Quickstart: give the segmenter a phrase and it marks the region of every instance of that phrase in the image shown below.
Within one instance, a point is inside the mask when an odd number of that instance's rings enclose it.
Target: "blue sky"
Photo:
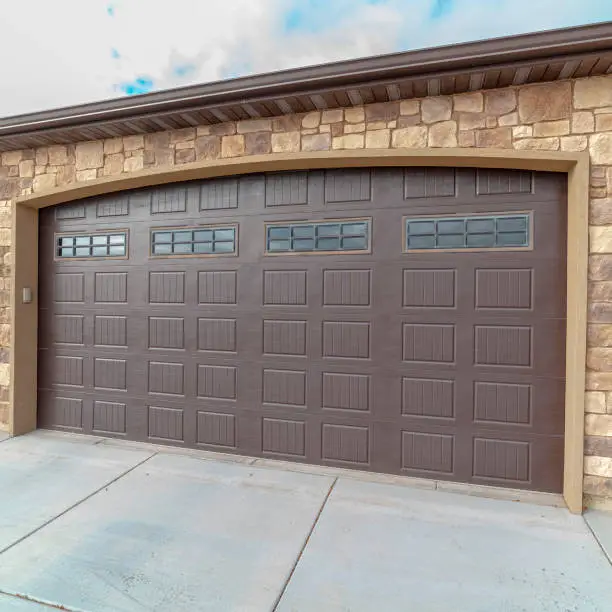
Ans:
[[[594,22],[612,20],[612,0],[221,0],[20,0],[3,12],[3,47],[10,60],[3,65],[3,77],[0,81],[0,116],[117,97],[135,95],[161,89],[331,61]]]

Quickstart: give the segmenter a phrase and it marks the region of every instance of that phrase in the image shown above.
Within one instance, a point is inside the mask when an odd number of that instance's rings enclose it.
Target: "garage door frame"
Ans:
[[[261,155],[227,160],[204,161],[168,169],[149,169],[115,177],[106,177],[81,184],[74,184],[17,199],[13,217],[12,240],[14,257],[12,271],[12,341],[9,422],[10,435],[20,435],[36,429],[37,407],[37,357],[38,209],[83,198],[125,190],[183,181],[262,172],[357,167],[385,167],[432,166],[513,169],[567,173],[568,178],[567,319],[566,346],[571,348],[566,354],[565,432],[563,496],[570,511],[579,514],[582,510],[584,424],[588,247],[589,153],[578,153],[449,148],[434,150],[370,150]],[[24,289],[32,289],[32,301],[27,303]]]

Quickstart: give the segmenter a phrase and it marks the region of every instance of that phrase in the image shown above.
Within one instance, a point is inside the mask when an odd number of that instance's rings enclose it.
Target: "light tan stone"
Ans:
[[[458,136],[458,143],[459,147],[475,147],[476,142],[475,141],[475,131],[459,131]]]
[[[607,194],[612,197],[612,166],[607,169],[606,176],[606,186]]]
[[[76,174],[76,182],[84,182],[96,179],[97,177],[97,169],[87,169],[89,170],[77,171]]]
[[[53,146],[49,146],[48,151],[48,163],[53,166],[59,166],[67,164],[70,162],[67,147],[62,145],[57,145]]]
[[[453,96],[454,110],[456,112],[479,113],[483,111],[484,105],[484,95],[480,92],[473,92],[469,93],[460,94]]]
[[[390,142],[390,129],[381,129],[379,130],[368,130],[366,133],[366,143],[365,145],[367,149],[384,149],[389,148]]]
[[[590,281],[588,285],[588,298],[590,302],[608,302],[612,303],[612,282],[608,281],[598,282]],[[610,328],[610,337],[612,341],[612,325]]]
[[[135,157],[130,157],[125,159],[124,164],[124,172],[128,173],[132,172],[136,172],[144,169],[144,156],[137,156]]]
[[[584,473],[588,475],[606,477],[612,477],[612,458],[606,457],[586,456],[584,459]]]
[[[4,323],[0,325],[0,346],[5,347],[11,347],[11,325]]]
[[[606,392],[594,391],[589,391],[585,393],[585,412],[591,414],[607,414],[607,407]]]
[[[115,154],[123,152],[123,140],[120,136],[116,138],[112,138],[104,140],[104,154]]]
[[[81,170],[101,168],[104,162],[103,157],[103,142],[99,141],[92,141],[90,142],[80,143],[76,145],[76,171]]]
[[[371,131],[385,129],[387,128],[387,122],[385,121],[369,121],[371,122],[367,122],[367,130],[373,130]]]
[[[573,136],[562,137],[560,141],[560,147],[562,151],[575,152],[581,151],[585,151],[588,147],[588,139],[586,135],[579,135]]]
[[[132,151],[142,149],[144,148],[144,135],[135,135],[123,137],[123,146],[125,151]]]
[[[35,176],[47,173],[48,166],[43,165],[39,166],[37,166],[39,165],[35,166]]]
[[[341,122],[343,121],[344,111],[343,109],[334,109],[332,110],[326,110],[322,112],[321,117],[321,124],[329,124]]]
[[[121,153],[116,153],[114,154],[105,155],[104,166],[103,172],[105,176],[113,175],[117,175],[121,174],[124,170],[124,155]]]
[[[302,129],[301,131],[302,135],[311,135],[320,133],[320,132],[319,128],[314,128],[310,129]],[[331,132],[331,127],[330,130]]]
[[[484,114],[461,113],[459,116],[459,130],[472,130],[482,128],[484,128],[486,124],[486,118]]]
[[[518,112],[513,112],[508,114],[500,116],[498,120],[498,124],[503,127],[510,126],[514,126],[518,125],[519,121]]]
[[[413,115],[419,114],[420,110],[420,104],[419,100],[404,100],[400,102],[400,115],[408,116]]]
[[[428,146],[433,148],[444,147],[457,147],[457,123],[454,121],[445,121],[432,125],[429,129],[428,142]]]
[[[223,158],[228,158],[242,156],[245,152],[245,140],[243,135],[232,135],[222,137],[222,145],[221,154]]]
[[[498,122],[496,117],[487,116],[485,120],[485,126],[490,129],[498,126]]]
[[[592,133],[595,128],[594,116],[591,112],[582,111],[572,113],[571,126],[571,131],[575,134],[581,134]]]
[[[44,166],[44,165],[48,164],[48,151],[46,147],[43,147],[36,150],[35,155],[35,159],[36,165],[40,165]]]
[[[595,134],[590,137],[589,147],[591,154],[592,163],[596,164],[605,165],[612,164],[612,133],[605,133],[601,134]]]
[[[600,226],[592,226],[589,228],[590,242],[590,253],[612,253],[612,225],[602,225]]]
[[[607,437],[612,435],[612,415],[587,414],[585,418],[585,435],[602,436]]]
[[[476,141],[477,147],[486,148],[511,148],[512,144],[512,128],[508,127],[498,127],[498,128],[482,130],[476,132]]]
[[[386,127],[390,129],[394,129],[397,128],[397,124],[398,124],[397,120],[388,121]]]
[[[321,113],[317,111],[311,112],[306,114],[302,119],[302,128],[311,129],[316,128],[320,125],[321,121]]]
[[[447,120],[451,118],[452,110],[452,97],[434,97],[432,98],[424,98],[421,102],[421,115],[423,123],[434,123]]]
[[[34,177],[34,160],[24,160],[19,163],[19,176],[23,178],[29,178]]]
[[[75,182],[76,178],[76,171],[73,163],[68,165],[62,166],[57,167],[57,186],[64,186]]]
[[[606,497],[612,497],[612,478],[607,478],[599,476],[585,475],[583,485],[583,489],[585,494],[585,498],[591,500]],[[610,509],[609,504],[605,508]]]
[[[562,81],[561,82],[530,85],[525,86],[519,89],[519,115],[522,122],[527,123],[533,123],[552,120],[565,119],[570,116],[571,106],[571,82]]]
[[[606,410],[607,414],[612,415],[612,392],[607,392],[606,395]]]
[[[320,132],[318,133],[331,133],[331,125],[329,124],[321,124],[318,131]]]
[[[514,139],[524,138],[528,138],[533,136],[533,126],[518,126],[513,128],[512,135]]]
[[[365,123],[359,123],[357,124],[346,124],[344,127],[344,133],[347,134],[357,133],[361,133],[365,131]]]
[[[12,238],[12,233],[10,229],[0,229],[0,246],[2,247],[7,246],[11,246]]]
[[[605,347],[596,347],[587,349],[587,367],[593,371],[608,372],[612,371],[612,348]]]
[[[270,119],[254,119],[239,121],[237,124],[237,130],[238,134],[242,134],[266,131],[272,131],[272,124]]]
[[[516,91],[513,89],[499,89],[486,91],[484,95],[485,107],[485,112],[492,115],[505,115],[515,110],[517,105]]]
[[[605,132],[612,131],[612,113],[607,113],[603,114],[596,115],[596,132]]]
[[[306,135],[302,136],[302,151],[326,151],[330,149],[331,145],[331,133],[322,133],[324,134]]]
[[[574,106],[579,109],[602,107],[612,106],[612,75],[609,76],[593,77],[577,80],[574,85]]]
[[[15,166],[19,164],[23,157],[23,154],[21,150],[16,151],[3,152],[1,158],[3,166]]]
[[[56,174],[41,174],[43,175],[36,176],[33,180],[33,189],[35,193],[42,192],[55,188],[57,184],[57,179]]]
[[[599,199],[592,199],[590,203],[589,218],[589,222],[594,225],[612,225],[612,198],[603,198]]]
[[[361,123],[365,121],[365,112],[363,107],[354,107],[345,109],[344,114],[345,121],[348,123]]]
[[[333,149],[360,149],[364,148],[364,143],[365,139],[363,134],[350,134],[333,138],[332,143]]]
[[[392,148],[426,148],[428,131],[425,126],[414,126],[397,129],[392,132]]]
[[[561,136],[569,134],[570,130],[569,120],[559,120],[557,121],[553,121],[537,123],[534,126],[534,137],[542,137]]]
[[[589,323],[588,328],[587,340],[590,347],[612,347],[612,325],[608,323]],[[609,283],[599,283],[602,285],[611,284]]]
[[[527,150],[559,150],[560,146],[560,141],[558,137],[553,137],[549,138],[529,138],[515,141],[514,146],[516,149]]]
[[[300,143],[301,135],[299,131],[293,131],[295,132],[276,133],[272,134],[272,151],[276,153],[285,153],[300,152]]]
[[[0,386],[8,386],[10,383],[10,364],[6,363],[0,363]]]

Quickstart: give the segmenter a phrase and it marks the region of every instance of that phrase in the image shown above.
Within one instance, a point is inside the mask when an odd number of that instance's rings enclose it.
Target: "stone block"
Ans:
[[[606,392],[598,391],[590,391],[585,393],[585,409],[586,413],[595,414],[607,414]]]
[[[129,157],[124,160],[124,172],[128,173],[132,172],[136,172],[144,169],[144,156],[138,156],[136,157]]]
[[[329,124],[321,124],[321,126],[319,128],[319,133],[331,133],[331,125]]]
[[[395,120],[399,117],[400,111],[400,102],[385,102],[387,103],[372,104],[365,106],[365,116],[368,121],[388,121]]]
[[[272,126],[274,132],[291,132],[298,131],[301,127],[301,115],[286,115],[273,119]]]
[[[337,137],[332,139],[332,145],[333,149],[337,150],[342,149],[360,149],[364,148],[365,138],[363,134],[350,134],[346,135]],[[321,137],[328,135],[319,135]]]
[[[593,391],[612,391],[612,372],[598,372],[588,371],[586,375],[586,390]],[[598,433],[593,435],[599,435]]]
[[[587,414],[585,417],[585,434],[588,435],[609,437],[612,436],[612,415],[594,414]]]
[[[146,148],[145,147],[145,141],[143,135],[135,135],[123,137],[123,147],[125,151],[132,151]],[[160,146],[168,146],[169,142],[169,138],[167,144],[163,138],[164,142],[160,143]],[[153,145],[154,144],[158,141],[154,141]],[[157,148],[156,146],[151,148]]]
[[[332,137],[335,137],[340,136],[344,134],[344,124],[342,123],[335,123],[330,125],[330,132]]]
[[[35,150],[35,162],[37,166],[43,166],[48,164],[48,150],[46,147],[42,147]]]
[[[560,150],[560,139],[557,137],[551,137],[549,138],[529,138],[515,141],[514,145],[515,149],[528,150]]]
[[[498,120],[498,124],[503,127],[510,126],[516,126],[519,122],[518,112],[513,112],[508,114],[500,116]]]
[[[255,133],[247,133],[245,136],[245,151],[247,155],[256,155],[267,154],[271,152],[271,132],[257,132]]]
[[[612,323],[612,304],[605,302],[592,302],[588,304],[588,321],[594,323]]]
[[[611,76],[593,77],[576,80],[574,84],[574,106],[578,109],[594,108],[612,106],[612,74]]]
[[[584,453],[588,456],[612,457],[612,437],[592,436],[585,436],[585,442]]]
[[[601,255],[589,255],[589,280],[604,281],[612,280],[612,255],[603,254]]]
[[[34,177],[34,160],[24,160],[19,163],[19,175],[23,178],[30,178]]]
[[[590,281],[588,284],[588,298],[589,302],[612,302],[612,282],[594,282]]]
[[[441,97],[424,98],[421,102],[421,113],[422,121],[429,124],[451,119],[452,109],[452,98],[440,96]]]
[[[396,127],[400,129],[408,127],[418,126],[421,125],[420,115],[413,115],[411,116],[402,116],[398,119],[396,123]]]
[[[408,116],[413,115],[418,115],[420,112],[420,100],[405,100],[400,102],[400,115],[404,115]]]
[[[604,114],[600,114],[596,116],[596,132],[603,132],[612,131],[612,113],[608,113]]]
[[[90,142],[80,143],[76,145],[76,170],[96,169],[104,166],[103,141],[92,141]]]
[[[52,189],[56,187],[57,183],[57,178],[55,174],[44,174],[35,177],[33,183],[33,189],[35,193],[43,192]]]
[[[513,89],[499,89],[497,90],[489,90],[484,93],[485,112],[494,115],[504,115],[510,113],[516,109],[517,103],[516,91]]]
[[[475,135],[475,131],[460,131],[458,134],[458,143],[459,147],[475,147],[476,142]]]
[[[195,162],[196,160],[196,155],[195,148],[182,148],[175,150],[175,164],[177,165]],[[142,158],[143,163],[144,165],[144,158]]]
[[[104,176],[114,175],[118,175],[123,172],[124,162],[124,156],[122,153],[106,154],[105,156],[104,163]]]
[[[220,158],[221,148],[221,137],[213,135],[209,135],[205,136],[196,137],[195,144],[195,148],[196,158],[200,160],[214,160]]]
[[[457,123],[454,121],[445,121],[432,125],[429,129],[428,142],[428,146],[433,148],[444,147],[457,147]]]
[[[196,136],[196,129],[192,127],[169,131],[170,139],[170,143],[175,144],[193,141]]]
[[[592,476],[598,476],[606,478],[612,477],[612,458],[592,456],[584,457],[584,474]]]
[[[456,112],[479,113],[483,111],[484,107],[484,95],[480,92],[473,92],[469,93],[460,94],[453,96],[454,111]]]
[[[579,112],[573,112],[571,120],[571,131],[575,134],[583,134],[592,133],[595,128],[594,115],[590,112],[583,111]]]
[[[273,153],[285,153],[300,152],[300,143],[301,135],[299,131],[291,131],[293,132],[277,133],[272,134],[271,144]]]
[[[472,130],[476,129],[485,128],[486,124],[486,117],[484,114],[464,113],[460,113],[459,116],[459,130]]]
[[[120,136],[116,138],[110,138],[104,140],[104,154],[115,154],[123,152],[123,140]]]
[[[565,120],[551,121],[537,123],[533,126],[534,130],[534,137],[542,137],[561,136],[569,134],[570,130],[570,121],[566,119]]]
[[[23,158],[23,154],[21,150],[16,151],[12,151],[1,153],[1,161],[3,166],[14,166],[18,165]]]
[[[373,130],[371,131],[385,129],[389,126],[388,125],[389,122],[383,121],[370,121],[366,123],[366,126],[367,130]],[[395,119],[394,122],[396,123]]]
[[[321,114],[318,110],[313,112],[310,112],[304,115],[302,119],[302,128],[309,129],[318,128],[321,122]]]
[[[427,148],[427,139],[428,131],[426,126],[414,126],[394,130],[392,134],[392,148]]]
[[[365,132],[365,123],[361,122],[363,123],[351,124],[346,124],[344,127],[344,134],[361,133]]]
[[[344,109],[334,109],[332,110],[326,110],[322,112],[321,117],[321,124],[328,124],[335,123],[343,121],[344,113]]]
[[[601,497],[608,497],[612,496],[612,478],[607,478],[599,476],[586,475],[584,478],[583,489],[585,494]]]
[[[262,118],[258,119],[252,119],[240,121],[237,124],[237,134],[243,134],[270,131],[272,130],[272,124],[271,119]]]
[[[601,225],[612,224],[612,198],[601,198],[599,199],[593,199],[590,201],[589,214],[589,223],[592,225]]]
[[[485,127],[489,129],[494,128],[498,126],[498,121],[496,117],[488,116],[485,119]]]
[[[589,228],[590,246],[590,253],[612,253],[612,225],[597,225]]]
[[[76,171],[76,182],[84,182],[96,179],[97,177],[97,169],[89,169],[91,170]]]
[[[591,322],[587,328],[587,335],[588,345],[592,347],[612,347],[612,325],[608,324],[603,324],[595,322]]]
[[[345,109],[344,114],[344,118],[347,123],[361,123],[365,121],[365,112],[363,107],[353,107]]]
[[[232,135],[222,137],[222,145],[221,154],[223,158],[230,158],[244,155],[245,151],[245,139],[243,135]]]
[[[604,133],[600,134],[595,134],[590,136],[589,149],[590,150],[592,163],[603,165],[608,165],[612,164],[612,133]]]
[[[70,163],[71,161],[69,158],[68,151],[67,147],[62,145],[48,146],[48,161],[49,165],[56,166],[64,165]],[[98,145],[103,144],[101,143],[95,143]]]
[[[517,139],[522,138],[527,138],[533,136],[533,126],[518,126],[513,128],[512,133],[513,138]]]
[[[522,122],[531,123],[569,118],[571,110],[572,94],[572,87],[569,81],[529,85],[519,88],[519,115]]]
[[[64,186],[76,182],[76,170],[73,164],[62,166],[58,167],[56,179],[57,186]]]
[[[10,382],[10,364],[6,363],[0,363],[0,386],[5,387],[9,386]]]
[[[476,141],[477,147],[486,148],[512,148],[512,128],[508,127],[497,127],[499,128],[480,130],[476,132]]]
[[[560,138],[560,147],[562,151],[574,152],[585,151],[588,147],[588,139],[586,135],[580,135],[576,136],[568,136]]]
[[[612,348],[606,347],[587,348],[587,358],[586,360],[588,368],[594,371],[605,372],[612,372]]]
[[[380,130],[368,130],[366,133],[366,144],[365,142],[366,149],[384,149],[389,148],[390,144],[390,129],[382,129]]]
[[[317,134],[321,133],[319,128],[305,129],[303,128],[301,131],[302,135],[310,135]]]

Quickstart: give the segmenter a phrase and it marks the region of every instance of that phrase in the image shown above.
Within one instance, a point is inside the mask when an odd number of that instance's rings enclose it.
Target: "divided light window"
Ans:
[[[266,252],[271,253],[302,252],[339,252],[368,251],[370,238],[370,220],[333,220],[333,221],[289,223],[268,225],[266,229]]]
[[[125,257],[127,253],[127,232],[100,233],[98,232],[93,234],[64,235],[56,237],[56,256],[60,258]]]
[[[460,217],[453,217],[409,218],[405,219],[405,247],[406,251],[417,250],[491,249],[526,248],[530,247],[530,214],[485,215],[479,215]]]
[[[232,226],[221,227],[177,228],[157,230],[151,231],[151,252],[153,256],[184,255],[223,255],[236,253],[236,227]]]

